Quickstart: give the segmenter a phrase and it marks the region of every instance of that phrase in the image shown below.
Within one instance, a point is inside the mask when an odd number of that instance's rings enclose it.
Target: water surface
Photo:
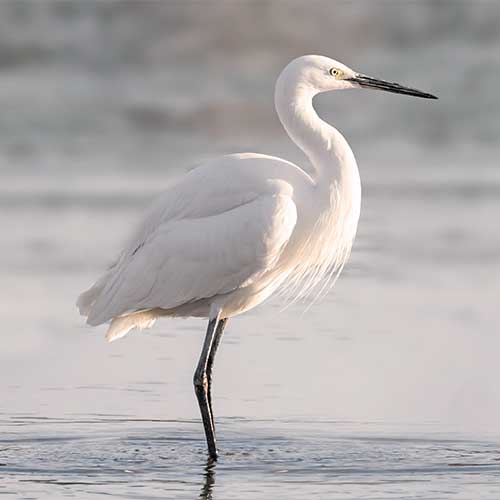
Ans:
[[[495,499],[500,495],[500,443],[486,439],[474,439],[451,432],[445,434],[428,425],[419,429],[371,422],[352,422],[332,421],[219,419],[219,427],[224,436],[220,441],[221,455],[218,463],[207,462],[200,438],[199,424],[190,420],[178,421],[133,419],[117,415],[92,415],[58,419],[19,415],[1,419],[3,436],[0,442],[2,481],[1,494],[8,496],[22,490],[22,498],[90,498],[101,495],[123,498],[238,499],[265,498],[361,498],[365,499],[478,498]]]

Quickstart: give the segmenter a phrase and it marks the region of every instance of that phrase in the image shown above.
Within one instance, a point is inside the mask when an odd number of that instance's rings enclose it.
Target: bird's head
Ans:
[[[283,72],[289,79],[294,80],[296,85],[307,87],[315,93],[325,92],[335,90],[358,88],[367,89],[374,89],[412,96],[431,99],[438,99],[434,95],[395,83],[375,78],[370,77],[355,71],[340,62],[333,59],[322,56],[314,55],[306,55],[298,58],[290,62]]]

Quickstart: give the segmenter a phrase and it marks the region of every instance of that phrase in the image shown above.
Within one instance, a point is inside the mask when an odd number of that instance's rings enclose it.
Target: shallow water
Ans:
[[[91,498],[98,495],[135,499],[158,498],[201,499],[302,498],[368,499],[471,498],[496,499],[500,496],[500,442],[439,432],[431,424],[419,429],[369,422],[225,419],[219,419],[221,456],[217,464],[206,461],[198,422],[136,419],[115,415],[84,415],[58,419],[20,415],[1,418],[2,436],[0,443],[2,482],[0,492],[3,496],[15,495],[19,498]]]

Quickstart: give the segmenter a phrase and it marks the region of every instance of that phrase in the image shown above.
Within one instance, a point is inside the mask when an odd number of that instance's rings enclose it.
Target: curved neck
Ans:
[[[340,132],[332,126],[323,121],[317,114],[312,103],[313,98],[318,92],[311,86],[289,81],[283,73],[278,79],[275,90],[275,107],[280,120],[291,140],[304,152],[311,162],[314,171],[309,173],[317,184],[321,180],[328,180],[330,184],[341,178],[346,170],[351,170],[353,164],[356,165],[352,151],[347,142]]]

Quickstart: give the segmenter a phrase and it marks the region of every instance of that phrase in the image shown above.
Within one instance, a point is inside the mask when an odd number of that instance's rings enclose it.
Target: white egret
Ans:
[[[200,358],[194,376],[194,384],[206,435],[209,457],[217,459],[214,418],[211,399],[211,377],[214,358],[228,318],[253,308],[279,289],[296,296],[305,295],[320,283],[338,275],[350,255],[360,213],[361,187],[357,165],[350,147],[340,132],[320,119],[313,108],[312,98],[320,92],[357,88],[378,89],[406,95],[435,99],[433,95],[358,73],[338,61],[323,56],[307,55],[296,59],[289,63],[279,76],[275,90],[275,107],[281,122],[291,139],[309,158],[311,166],[306,169],[279,158],[254,153],[234,154],[206,162],[178,179],[154,202],[142,223],[137,228],[114,264],[90,289],[79,296],[78,305],[88,324],[95,326],[111,321],[107,335],[109,342],[121,337],[134,328],[148,328],[161,316],[208,317],[208,327]]]

